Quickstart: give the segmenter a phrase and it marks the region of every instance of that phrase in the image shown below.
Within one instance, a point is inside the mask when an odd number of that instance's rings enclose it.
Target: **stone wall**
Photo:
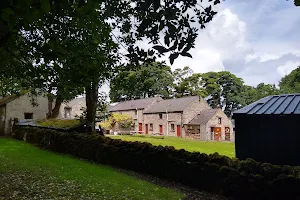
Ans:
[[[117,113],[127,115],[132,117],[134,121],[134,126],[133,131],[138,131],[139,129],[139,123],[142,123],[142,131],[145,131],[144,122],[143,124],[144,120],[143,109],[139,109],[137,110],[131,110],[121,111],[111,112],[111,114]]]
[[[225,127],[229,127],[230,129],[230,141],[234,141],[233,126],[231,121],[220,108],[219,110],[206,124],[206,140],[211,140],[211,127],[221,127],[221,140],[224,141],[225,141]],[[221,124],[218,123],[218,118],[221,117]]]
[[[195,139],[200,140],[200,125],[186,125],[184,126],[185,128],[185,138],[191,139]]]
[[[86,108],[86,104],[85,97],[79,97],[81,98],[76,98],[68,102],[62,103],[59,114],[58,118],[61,119],[74,119],[77,117],[75,116],[80,116],[83,112],[83,110],[81,110]],[[65,115],[66,113],[66,108],[69,108],[70,110],[70,115],[69,117]]]
[[[159,134],[160,132],[160,125],[164,126],[163,127],[163,134],[169,136],[175,136],[177,135],[176,131],[177,129],[177,125],[183,126],[182,125],[181,119],[182,117],[182,113],[178,112],[179,113],[161,113],[162,117],[162,119],[160,119],[160,115],[159,113],[151,114],[144,114],[144,124],[148,124],[149,130],[149,134]],[[152,132],[150,129],[151,125],[149,124],[152,124],[153,128]],[[173,130],[171,129],[174,128]]]
[[[20,120],[24,120],[25,118],[24,114],[27,113],[33,113],[33,120],[38,120],[46,118],[46,115],[48,111],[48,99],[45,97],[41,95],[42,96],[32,96],[29,94],[25,94],[10,102],[6,104],[6,111],[5,128],[5,132],[7,135],[10,131],[11,126],[10,121],[10,119],[14,118],[18,118]],[[33,106],[32,103],[32,98],[37,103],[37,106]]]

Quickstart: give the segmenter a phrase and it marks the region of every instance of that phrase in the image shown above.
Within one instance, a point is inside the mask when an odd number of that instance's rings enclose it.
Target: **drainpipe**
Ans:
[[[166,110],[167,124],[167,137],[169,134],[169,124],[168,111]]]

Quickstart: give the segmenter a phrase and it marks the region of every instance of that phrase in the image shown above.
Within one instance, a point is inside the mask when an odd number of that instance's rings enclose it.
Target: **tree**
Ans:
[[[160,95],[165,98],[169,98],[173,82],[173,78],[172,73],[170,67],[165,65],[161,63],[156,62],[149,64],[145,64],[131,70],[129,70],[122,68],[110,82],[110,98],[112,102],[116,102],[124,100],[138,99],[142,98],[153,97],[156,95]]]
[[[7,51],[8,43],[13,43],[11,52],[16,52],[17,46],[15,41],[21,40],[22,47],[30,48],[29,53],[17,53],[12,55],[20,60],[30,54],[32,62],[44,57],[46,52],[49,58],[59,58],[53,61],[63,70],[51,70],[46,67],[43,72],[41,67],[24,67],[28,62],[15,69],[24,69],[24,74],[34,74],[34,85],[42,82],[43,78],[52,76],[54,71],[59,78],[58,82],[67,80],[68,88],[77,87],[83,87],[86,94],[87,120],[93,132],[98,96],[98,86],[111,77],[118,60],[117,47],[122,46],[127,52],[126,56],[131,65],[137,66],[146,61],[151,62],[164,54],[168,53],[171,64],[179,55],[191,57],[188,51],[194,47],[199,28],[205,28],[205,24],[211,21],[216,12],[212,8],[212,4],[219,4],[219,0],[210,1],[206,4],[192,0],[180,0],[175,2],[167,0],[163,2],[158,0],[142,1],[113,0],[107,1],[85,0],[65,1],[61,2],[50,0],[18,1],[10,1],[6,0],[4,4],[5,14],[1,16],[1,28],[0,38],[1,50]],[[149,40],[154,50],[144,50],[139,47],[138,41],[144,41]],[[47,33],[47,28],[53,28],[60,31],[55,37]],[[50,60],[43,65],[49,67]],[[64,28],[59,30],[57,26],[61,26]],[[118,31],[117,35],[112,31]],[[23,39],[28,43],[24,44]],[[49,46],[51,51],[47,50]]]
[[[285,93],[300,93],[300,66],[299,66],[289,74],[282,78],[279,84],[280,89]]]
[[[233,111],[241,107],[238,96],[240,94],[243,84],[243,80],[230,73],[230,72],[223,71],[221,72],[210,72],[203,74],[202,75],[203,87],[207,93],[208,94],[207,101],[212,108],[222,108],[226,115],[230,117],[232,115]]]

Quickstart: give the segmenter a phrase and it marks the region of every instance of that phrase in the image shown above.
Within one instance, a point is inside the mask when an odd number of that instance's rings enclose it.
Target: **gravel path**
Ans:
[[[135,172],[127,170],[119,169],[115,169],[123,173],[145,180],[154,184],[173,189],[182,192],[186,196],[184,200],[233,200],[233,199],[219,195],[214,194],[203,191],[200,191],[196,189],[188,187],[184,185],[174,182],[169,181],[156,177]]]

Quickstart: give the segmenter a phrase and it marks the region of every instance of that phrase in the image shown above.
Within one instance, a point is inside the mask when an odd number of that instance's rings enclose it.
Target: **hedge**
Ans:
[[[150,143],[130,142],[108,138],[98,135],[91,135],[76,133],[61,132],[49,129],[37,128],[38,127],[15,126],[13,137],[37,145],[38,147],[65,154],[67,154],[98,163],[110,165],[143,173],[178,182],[198,189],[220,194],[240,199],[300,199],[300,171],[298,167],[272,165],[267,163],[262,163],[249,159],[242,161],[219,155],[217,153],[209,155],[197,152],[188,152],[182,149],[178,150],[170,146],[154,146]]]

